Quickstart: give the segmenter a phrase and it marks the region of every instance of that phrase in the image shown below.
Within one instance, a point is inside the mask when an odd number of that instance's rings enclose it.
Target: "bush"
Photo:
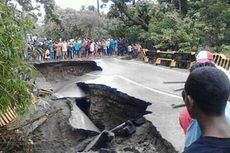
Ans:
[[[29,83],[24,80],[29,78],[32,70],[29,66],[25,61],[23,61],[21,57],[26,49],[25,41],[24,38],[26,31],[32,27],[32,20],[28,17],[22,17],[22,14],[18,11],[12,8],[11,8],[1,1],[0,2],[0,8],[1,12],[0,13],[0,102],[1,100],[0,109],[2,111],[8,110],[8,107],[16,107],[18,112],[22,113],[26,110],[31,103],[31,97],[29,91]]]

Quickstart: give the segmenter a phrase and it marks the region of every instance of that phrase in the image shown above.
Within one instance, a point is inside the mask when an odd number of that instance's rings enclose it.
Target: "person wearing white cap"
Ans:
[[[214,60],[213,55],[210,51],[208,51],[202,50],[204,51],[200,51],[197,55],[196,58],[196,62],[199,63],[213,62],[214,64]],[[227,70],[222,67],[217,65],[216,63],[215,66],[222,71],[228,76],[228,77],[230,81],[230,71]]]

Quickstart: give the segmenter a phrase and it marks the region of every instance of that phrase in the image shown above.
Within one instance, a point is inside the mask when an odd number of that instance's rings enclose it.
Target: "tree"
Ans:
[[[152,5],[150,3],[146,3],[141,1],[138,2],[138,6],[137,3],[132,3],[136,5],[128,4],[132,1],[130,0],[110,0],[114,3],[111,6],[109,14],[110,17],[116,17],[121,19],[124,23],[128,25],[128,24],[139,25],[146,31],[148,31],[149,26],[148,28],[149,16],[148,11],[150,10],[150,6],[148,5]],[[135,11],[135,6],[140,7],[139,12],[132,12]],[[142,15],[138,13],[143,13],[141,14],[146,16],[140,16]]]
[[[88,37],[97,38],[100,36],[107,35],[106,31],[104,29],[104,24],[102,23],[106,23],[106,19],[101,15],[92,11],[84,10],[78,11],[71,9],[62,9],[58,7],[57,6],[55,11],[57,16],[58,16],[61,23],[60,23],[62,27],[60,29],[60,25],[55,22],[49,21],[48,24],[44,24],[43,26],[39,28],[38,32],[41,36],[49,38],[54,40],[61,37],[61,38],[66,39],[71,39],[77,37]]]
[[[97,10],[99,14],[100,12],[100,5],[99,0],[97,0]]]
[[[13,108],[16,107],[18,112],[24,112],[28,107],[31,103],[31,97],[29,91],[29,84],[26,80],[30,78],[32,70],[25,61],[23,61],[21,57],[25,54],[26,46],[24,36],[33,26],[33,21],[31,16],[25,16],[19,11],[12,7],[12,5],[8,6],[5,2],[0,1],[0,11],[1,9],[0,18],[0,60],[0,102],[1,100],[0,109],[2,111],[4,111],[11,107]]]
[[[208,1],[198,1],[200,2],[192,1],[190,3],[191,9],[189,13],[189,17],[195,19],[195,24],[197,25],[197,29],[199,33],[200,40],[200,44],[204,45],[203,46],[207,45],[208,46],[213,47],[214,50],[221,50],[221,46],[224,45],[230,45],[229,37],[230,25],[230,6],[229,1],[225,0],[212,0]],[[195,14],[193,13],[196,12]]]
[[[175,8],[181,13],[179,14],[186,15],[189,8],[188,7],[188,0],[158,0],[160,4],[161,3],[165,3],[163,2],[167,3],[172,4],[176,7]]]
[[[95,12],[96,10],[95,6],[94,5],[90,5],[86,8],[90,11],[91,11]]]

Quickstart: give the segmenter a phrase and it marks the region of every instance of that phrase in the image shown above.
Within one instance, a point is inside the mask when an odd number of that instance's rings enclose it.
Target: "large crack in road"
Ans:
[[[54,91],[57,91],[59,96],[63,93],[61,99],[58,97],[47,97],[41,98],[48,103],[47,107],[39,106],[42,108],[33,113],[34,116],[54,110],[58,108],[62,108],[61,112],[48,119],[39,126],[30,134],[30,138],[33,142],[32,148],[33,152],[45,152],[49,153],[56,152],[92,152],[92,150],[99,152],[110,152],[159,153],[172,153],[176,151],[172,144],[163,138],[154,125],[149,121],[143,118],[144,115],[150,113],[147,109],[151,103],[139,99],[105,85],[82,82],[76,84],[76,80],[84,74],[97,70],[102,70],[92,61],[67,61],[63,62],[59,62],[36,64],[35,66],[43,75],[42,77],[46,77],[47,82],[37,82],[37,84],[43,84],[50,83]],[[73,91],[76,92],[80,91],[84,93],[77,96],[78,94],[71,96],[67,96],[66,92],[71,92],[72,88],[80,88]],[[103,139],[104,130],[110,133],[115,133],[111,140]],[[128,122],[135,126],[122,126],[118,133],[112,130],[118,126]],[[71,82],[71,88],[66,88],[64,86]],[[66,89],[64,93],[61,89],[62,87]],[[130,127],[135,130],[130,131]],[[123,134],[125,130],[127,134]]]

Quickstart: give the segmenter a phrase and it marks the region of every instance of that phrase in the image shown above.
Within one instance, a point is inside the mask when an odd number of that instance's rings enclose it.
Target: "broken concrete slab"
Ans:
[[[66,101],[69,106],[70,106],[71,114],[70,119],[69,117],[69,122],[71,126],[74,130],[83,130],[88,131],[95,132],[95,134],[101,132],[88,117],[82,110],[78,108],[78,107],[73,101],[69,100]]]
[[[86,94],[86,98],[90,101],[90,106],[89,106],[87,114],[97,127],[102,130],[105,129],[109,130],[115,127],[128,120],[132,119],[136,119],[141,117],[146,114],[151,113],[152,112],[146,111],[146,110],[149,105],[151,105],[151,103],[132,97],[113,88],[104,85],[94,84],[87,84],[82,82],[78,82],[80,83],[77,83],[78,87],[82,89],[85,93]]]

